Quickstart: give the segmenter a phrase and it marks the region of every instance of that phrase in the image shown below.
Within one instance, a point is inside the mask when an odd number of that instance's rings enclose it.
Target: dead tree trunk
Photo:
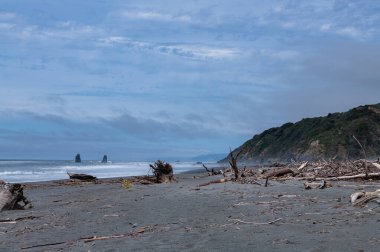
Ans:
[[[207,173],[208,171],[209,176],[222,174],[222,171],[216,171],[212,168],[210,171],[208,168],[205,164],[202,163],[202,165],[205,169]]]
[[[230,166],[234,173],[235,179],[235,180],[239,180],[241,177],[240,171],[239,170],[237,164],[238,157],[242,154],[243,150],[243,149],[240,150],[234,155],[230,147],[230,153],[228,157]]]
[[[365,170],[365,175],[366,175],[365,177],[367,180],[368,176],[368,172],[367,163],[366,152],[364,148],[357,138],[356,138],[354,134],[353,137],[361,148],[364,154],[364,158],[365,158],[364,162]]]

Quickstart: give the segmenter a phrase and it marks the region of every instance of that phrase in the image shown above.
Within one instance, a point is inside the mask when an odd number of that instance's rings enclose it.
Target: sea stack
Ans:
[[[81,163],[81,157],[79,153],[75,156],[75,163]]]
[[[108,161],[107,155],[104,155],[102,161],[102,163],[107,163]]]

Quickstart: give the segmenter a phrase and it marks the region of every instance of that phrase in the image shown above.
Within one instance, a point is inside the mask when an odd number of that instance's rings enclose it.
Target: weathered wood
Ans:
[[[361,174],[345,176],[334,177],[320,178],[314,178],[314,180],[343,180],[356,179],[360,178],[367,179],[376,178],[380,178],[380,173],[370,173],[366,174]]]
[[[304,184],[304,188],[307,189],[322,189],[326,188],[326,181],[324,180],[319,181],[321,182],[305,182]]]
[[[280,168],[282,169],[278,169],[274,171],[270,172],[265,176],[268,177],[278,177],[283,176],[290,173],[293,175],[294,175],[294,171],[292,169],[288,168]]]
[[[221,179],[215,180],[202,184],[200,184],[199,187],[206,186],[211,184],[224,183],[230,180],[227,179],[225,178]]]
[[[208,172],[210,176],[213,175],[219,175],[224,173],[221,171],[216,171],[212,168],[210,171],[208,168],[205,164],[202,163],[202,165],[205,169],[207,173]]]
[[[364,154],[364,159],[365,173],[366,177],[365,175],[366,179],[368,176],[368,172],[367,163],[366,158],[367,160],[366,152],[364,148],[360,142],[355,136],[354,134],[353,137],[361,148]]]
[[[298,167],[298,171],[300,171],[304,168],[305,168],[308,163],[308,161],[306,161],[306,162],[300,165],[300,167]]]
[[[243,150],[244,149],[242,149],[236,153],[236,155],[233,154],[231,148],[230,149],[230,153],[228,157],[230,166],[234,173],[235,179],[235,180],[239,180],[241,177],[241,175],[238,167],[237,164],[238,159],[241,154],[242,154]]]
[[[67,242],[57,242],[53,243],[49,243],[36,245],[24,247],[21,248],[22,250],[34,248],[41,247],[43,247],[57,245],[65,244]]]
[[[376,168],[380,170],[380,164],[373,162],[372,165],[376,167]]]
[[[32,206],[31,204],[23,194],[23,187],[19,184],[8,184],[4,182],[0,183],[0,211],[7,210],[23,210],[27,208],[31,208]],[[20,202],[23,202],[24,205],[20,205]]]
[[[228,220],[234,222],[234,224],[244,224],[261,225],[270,225],[279,221],[283,219],[281,218],[277,218],[277,219],[267,222],[257,222],[245,221],[238,219],[232,219]]]
[[[154,165],[150,164],[150,168],[152,169],[153,173],[156,178],[156,182],[159,183],[163,183],[170,182],[174,179],[173,176],[173,170],[172,166],[168,163],[164,162],[160,160],[158,160],[153,164]]]
[[[350,195],[351,203],[355,206],[362,206],[373,199],[380,198],[380,189],[377,190],[373,192],[366,192],[364,191],[360,192],[356,192]]]
[[[97,179],[97,178],[91,175],[85,174],[68,173],[67,174],[69,175],[70,179],[74,179],[84,181],[93,181]]]

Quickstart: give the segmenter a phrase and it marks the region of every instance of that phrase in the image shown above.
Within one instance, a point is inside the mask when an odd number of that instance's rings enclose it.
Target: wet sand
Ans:
[[[301,181],[270,182],[268,187],[230,182],[199,187],[198,185],[222,177],[216,176],[208,177],[203,174],[184,174],[176,176],[178,182],[167,184],[141,185],[136,183],[129,189],[123,189],[118,179],[105,179],[96,184],[88,183],[73,185],[66,185],[61,182],[29,183],[23,193],[32,201],[34,208],[27,210],[0,212],[0,251],[199,251],[379,251],[380,243],[380,205],[372,202],[363,208],[352,207],[348,199],[351,193],[358,190],[374,191],[379,188],[379,182],[333,182],[333,188],[305,190]]]

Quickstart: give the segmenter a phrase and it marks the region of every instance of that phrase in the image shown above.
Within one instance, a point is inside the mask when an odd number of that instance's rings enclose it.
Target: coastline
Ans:
[[[334,182],[333,187],[322,190],[304,190],[301,181],[270,182],[268,187],[230,182],[199,187],[203,183],[222,177],[220,176],[209,176],[204,172],[176,175],[177,183],[142,185],[137,183],[128,189],[124,189],[120,182],[122,178],[99,179],[99,183],[71,183],[67,180],[25,183],[24,195],[32,201],[34,208],[20,211],[1,211],[0,234],[0,250],[53,251],[119,251],[123,250],[134,251],[263,251],[343,251],[376,251],[380,243],[380,233],[378,229],[380,208],[376,202],[363,208],[352,207],[349,201],[350,193],[359,190],[373,190],[378,188],[378,182]]]
[[[105,163],[102,163],[98,161],[85,160],[81,163],[75,163],[72,161],[50,160],[37,161],[35,160],[26,160],[22,161],[18,160],[11,160],[7,161],[0,161],[0,179],[12,183],[39,182],[57,180],[68,179],[67,172],[74,173],[85,173],[100,178],[120,177],[129,176],[136,176],[147,175],[150,169],[150,162],[137,162],[117,161]],[[202,165],[191,162],[174,162],[172,164],[175,174],[179,174],[185,171],[193,172],[193,170],[202,169]],[[216,163],[211,162],[206,165],[214,167],[219,165]]]

